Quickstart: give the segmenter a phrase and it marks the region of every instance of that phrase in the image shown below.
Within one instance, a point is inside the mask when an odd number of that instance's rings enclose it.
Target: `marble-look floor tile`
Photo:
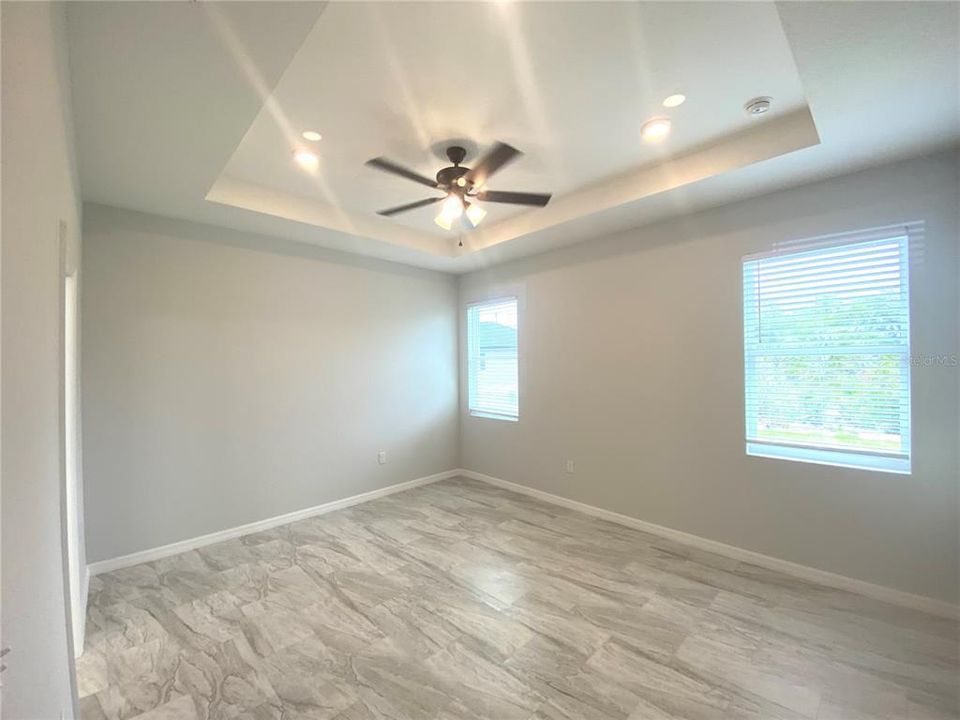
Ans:
[[[683,642],[676,652],[676,658],[686,668],[719,684],[738,688],[807,717],[815,717],[821,700],[821,691],[818,680],[822,672],[806,657],[794,657],[789,646],[768,643],[766,638],[734,623],[718,624],[703,622]],[[821,668],[826,669],[825,659]]]
[[[396,646],[405,650],[415,657],[426,658],[445,648],[461,636],[461,631],[452,623],[432,611],[421,597],[405,595],[388,601],[367,610],[367,615],[381,633]]]
[[[106,720],[106,716],[103,710],[99,700],[96,695],[81,695],[78,705],[80,716],[83,720]]]
[[[959,624],[802,581],[470,480],[453,479],[90,579],[85,651],[76,663],[82,720],[804,720],[958,720]]]
[[[508,617],[522,624],[537,635],[550,639],[583,655],[588,656],[611,637],[609,631],[595,625],[583,617],[567,612],[535,594],[531,594],[522,598],[505,611]]]
[[[463,643],[457,642],[427,660],[426,664],[449,694],[471,717],[488,720],[524,720],[543,700],[533,688],[520,680],[496,662]]]
[[[77,687],[79,697],[84,698],[107,688],[110,683],[107,661],[102,650],[95,648],[88,648],[76,661]]]
[[[188,696],[183,696],[157,707],[138,716],[138,720],[201,720],[201,716],[194,700]]]

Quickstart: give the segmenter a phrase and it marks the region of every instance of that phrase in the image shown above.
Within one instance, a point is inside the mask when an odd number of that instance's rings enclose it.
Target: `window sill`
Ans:
[[[497,420],[512,422],[518,422],[518,417],[485,412],[473,410],[469,410],[469,416]]]
[[[746,441],[746,454],[752,456],[823,465],[907,475],[911,474],[911,462],[909,458],[877,454],[861,453],[839,450],[781,445]]]

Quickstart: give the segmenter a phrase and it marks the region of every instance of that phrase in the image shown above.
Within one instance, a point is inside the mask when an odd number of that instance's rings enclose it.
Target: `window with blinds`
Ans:
[[[744,258],[743,264],[745,372],[746,452],[751,455],[904,473],[910,473],[910,397],[908,239],[906,235],[845,242],[802,251]]]
[[[469,412],[473,415],[517,421],[519,415],[518,394],[518,298],[510,297],[469,305],[467,309],[468,395]]]

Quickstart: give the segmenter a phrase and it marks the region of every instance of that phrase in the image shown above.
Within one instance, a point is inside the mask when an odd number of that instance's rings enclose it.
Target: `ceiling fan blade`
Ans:
[[[549,194],[501,191],[482,191],[477,194],[477,199],[488,202],[513,204],[543,207],[547,205],[553,195]]]
[[[366,165],[386,172],[400,176],[431,188],[437,188],[436,180],[430,179],[415,172],[399,165],[385,158],[377,157],[366,162]]]
[[[487,154],[483,156],[467,174],[465,179],[474,186],[481,186],[495,173],[504,166],[524,153],[507,144],[498,142]]]
[[[436,198],[431,198],[414,202],[380,211],[376,214],[383,216],[390,216],[440,202],[446,198],[443,197]]]

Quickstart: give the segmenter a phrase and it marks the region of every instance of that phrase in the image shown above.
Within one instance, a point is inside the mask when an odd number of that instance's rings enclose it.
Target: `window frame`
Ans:
[[[909,227],[900,225],[821,237],[805,241],[786,243],[772,251],[747,255],[741,258],[740,269],[741,301],[741,340],[743,344],[743,382],[745,451],[747,456],[906,475],[912,474],[913,458],[913,428],[911,343],[913,324],[910,286],[911,262],[911,233]],[[900,245],[902,276],[900,280],[906,304],[907,331],[905,345],[900,349],[891,349],[890,354],[902,354],[901,372],[906,382],[905,397],[908,431],[901,435],[903,448],[897,453],[819,445],[759,440],[751,428],[758,415],[750,410],[756,396],[751,390],[753,355],[759,354],[750,347],[747,322],[748,302],[747,264],[769,258],[784,258],[817,251],[825,251],[864,243],[894,241]],[[837,345],[837,354],[843,354],[843,346]]]
[[[509,292],[502,294],[494,294],[465,303],[464,307],[466,371],[465,375],[466,391],[466,409],[468,416],[510,422],[519,422],[522,393],[522,355],[521,351],[522,319],[522,299],[519,292]],[[474,308],[501,304],[513,301],[516,308],[517,320],[516,362],[517,366],[516,377],[517,408],[516,415],[497,413],[473,407],[476,394],[471,383],[473,362],[471,348],[470,315]]]

